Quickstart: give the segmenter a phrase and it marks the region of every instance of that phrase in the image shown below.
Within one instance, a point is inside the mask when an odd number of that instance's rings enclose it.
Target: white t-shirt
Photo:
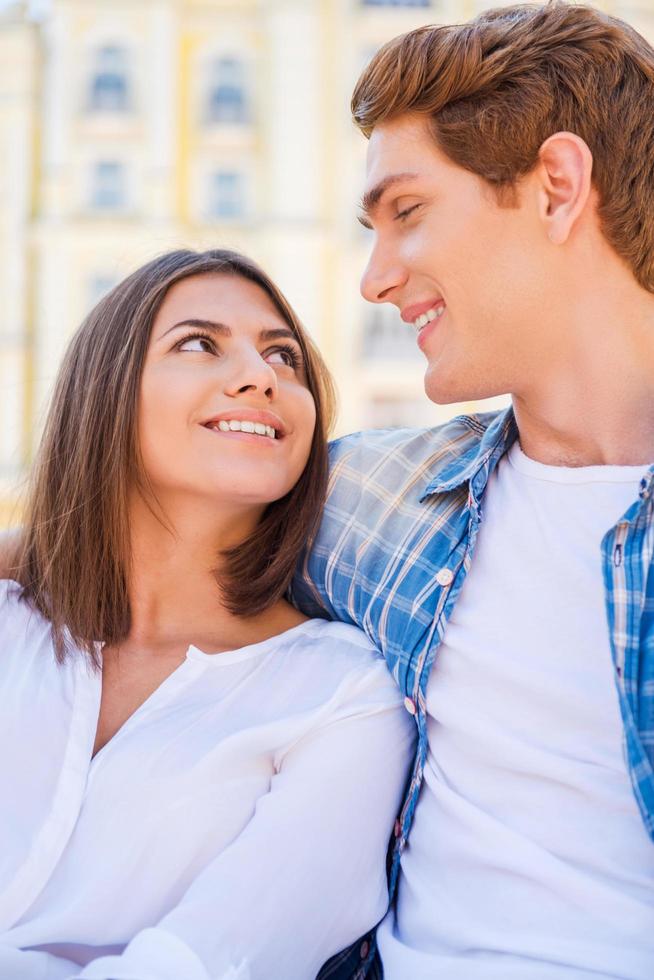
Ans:
[[[429,753],[415,820],[403,858],[396,915],[390,912],[378,933],[386,980],[616,980],[651,980],[654,976],[654,849],[641,820],[622,751],[623,732],[607,627],[600,546],[602,538],[635,500],[645,467],[551,467],[528,460],[516,443],[492,475],[484,498],[482,523],[471,567],[448,625],[427,688]]]
[[[91,761],[101,696],[101,675],[90,671],[81,656],[56,666],[48,623],[18,599],[17,585],[0,582],[0,976],[4,980],[61,980],[72,977],[121,980],[302,980],[315,976],[323,962],[375,924],[387,908],[385,853],[412,753],[415,727],[386,668],[362,632],[343,624],[311,620],[267,641],[214,656],[190,646],[186,658]]]

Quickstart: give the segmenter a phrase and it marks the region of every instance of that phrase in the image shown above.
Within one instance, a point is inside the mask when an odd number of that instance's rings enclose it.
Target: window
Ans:
[[[243,63],[234,57],[221,57],[212,64],[210,69],[206,119],[212,123],[242,124],[249,122],[249,111],[245,80],[245,71]]]
[[[212,174],[210,179],[209,202],[209,217],[225,220],[235,220],[242,219],[245,215],[246,210],[245,201],[245,181],[242,173],[230,171],[217,171]]]
[[[400,7],[427,8],[431,6],[431,0],[362,0],[362,5],[365,6],[390,7]]]
[[[100,161],[94,164],[92,172],[90,202],[91,206],[94,210],[109,211],[117,211],[124,210],[127,202],[126,185],[126,169],[123,163],[115,161]]]
[[[399,313],[396,308],[389,304],[372,307],[368,312],[364,325],[362,349],[362,360],[375,359],[391,360],[402,359],[410,360],[420,358],[420,353],[416,343],[416,333],[412,325],[404,323],[400,318]]]
[[[93,111],[102,112],[126,112],[129,108],[129,89],[127,67],[127,54],[123,48],[108,44],[97,51],[90,84],[89,108]]]

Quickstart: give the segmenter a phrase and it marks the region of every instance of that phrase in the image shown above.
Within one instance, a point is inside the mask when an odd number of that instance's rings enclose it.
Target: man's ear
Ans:
[[[560,245],[567,241],[576,222],[588,203],[591,191],[591,179],[593,160],[591,152],[584,140],[570,132],[559,132],[548,138],[540,148],[537,167],[537,175],[540,181],[540,216],[548,238],[553,244]]]

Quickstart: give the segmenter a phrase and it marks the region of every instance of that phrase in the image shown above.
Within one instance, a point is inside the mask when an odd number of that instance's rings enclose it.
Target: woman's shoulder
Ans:
[[[295,678],[303,677],[311,687],[320,689],[327,698],[330,691],[341,696],[347,692],[371,693],[375,696],[394,701],[401,696],[381,653],[361,629],[346,623],[315,618],[310,619],[286,635],[289,641],[280,644],[279,653],[290,662]]]
[[[377,661],[383,659],[379,650],[371,641],[363,630],[347,623],[319,618],[307,619],[295,632],[295,645],[300,649],[312,655],[351,661],[356,664]]]
[[[22,586],[16,580],[9,578],[0,578],[0,601],[4,606],[5,602],[12,601],[19,598],[22,592]]]
[[[50,644],[51,640],[50,624],[23,595],[23,589],[20,583],[12,579],[0,579],[0,652],[3,656],[19,651],[23,657],[26,649],[40,647],[43,643]]]
[[[277,648],[276,655],[268,660],[269,673],[265,677],[266,688],[279,711],[290,724],[284,730],[284,742],[279,747],[276,765],[300,739],[344,725],[352,738],[351,725],[373,723],[378,736],[390,738],[393,742],[405,739],[408,752],[414,733],[414,723],[403,707],[402,695],[382,655],[362,630],[348,624],[320,619],[312,619],[295,628]]]
[[[23,590],[21,584],[12,579],[0,579],[0,627],[6,627],[26,619],[35,613],[23,598]]]

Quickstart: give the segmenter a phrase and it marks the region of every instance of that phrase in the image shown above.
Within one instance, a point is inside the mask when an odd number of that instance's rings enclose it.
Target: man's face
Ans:
[[[369,142],[366,191],[367,219],[375,234],[373,250],[361,284],[362,294],[373,303],[389,302],[396,305],[409,330],[418,329],[417,341],[428,361],[424,388],[429,398],[440,404],[484,398],[508,392],[516,393],[547,356],[552,339],[547,337],[548,303],[552,290],[548,281],[546,237],[539,214],[540,190],[529,176],[520,185],[511,206],[500,206],[492,188],[485,181],[451,162],[439,149],[423,117],[406,115],[375,128]]]

